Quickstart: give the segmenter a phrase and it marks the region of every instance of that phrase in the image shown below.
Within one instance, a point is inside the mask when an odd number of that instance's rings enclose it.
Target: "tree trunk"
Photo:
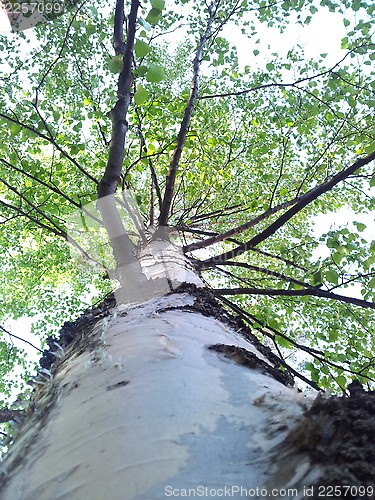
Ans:
[[[305,489],[323,479],[327,467],[314,461],[311,451],[322,438],[305,412],[314,398],[307,398],[291,387],[289,376],[274,367],[272,354],[265,348],[249,341],[251,335],[219,306],[208,291],[195,285],[182,285],[178,290],[138,305],[124,304],[116,306],[99,319],[86,316],[86,322],[77,323],[75,339],[62,353],[61,361],[40,374],[32,406],[2,466],[3,483],[0,496],[1,500],[96,500],[157,499],[172,496],[212,496],[293,498],[318,497],[318,490],[312,495]],[[332,427],[327,434],[335,435]],[[320,414],[318,421],[325,423]]]

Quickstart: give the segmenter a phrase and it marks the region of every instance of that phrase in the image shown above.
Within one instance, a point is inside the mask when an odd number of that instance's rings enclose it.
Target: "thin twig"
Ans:
[[[43,350],[35,346],[35,345],[28,341],[18,336],[11,333],[6,329],[0,325],[0,329],[5,333],[12,337],[13,338],[15,338],[29,345],[41,353],[43,353]]]

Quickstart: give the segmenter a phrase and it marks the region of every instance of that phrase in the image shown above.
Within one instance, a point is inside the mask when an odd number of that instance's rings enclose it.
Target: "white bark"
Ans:
[[[207,348],[216,344],[232,345],[249,350],[264,362],[269,363],[259,351],[224,322],[202,314],[194,307],[195,297],[185,292],[156,297],[161,285],[168,292],[182,282],[190,282],[199,287],[203,285],[177,247],[165,242],[153,242],[140,258],[143,271],[148,278],[157,278],[146,283],[147,287],[128,293],[129,286],[117,294],[118,306],[109,317],[101,320],[79,343],[70,348],[52,377],[36,394],[34,412],[22,428],[2,467],[4,481],[0,496],[2,500],[103,500],[158,499],[175,494],[182,496],[191,488],[197,493],[221,491],[226,486],[234,496],[243,496],[242,487],[253,497],[253,488],[292,488],[313,482],[319,471],[310,467],[308,457],[296,456],[284,446],[278,449],[293,428],[301,419],[306,400],[294,390],[286,387],[265,373],[261,366],[250,369]],[[144,302],[140,305],[128,303],[134,295]]]
[[[304,398],[256,369],[245,368],[207,349],[208,345],[220,343],[245,347],[265,359],[255,348],[223,323],[199,313],[176,309],[161,311],[170,307],[193,305],[194,298],[187,294],[177,294],[151,300],[143,305],[115,310],[112,316],[98,323],[86,342],[86,348],[67,357],[43,392],[44,396],[36,404],[35,416],[21,432],[4,463],[5,487],[1,495],[1,500],[98,500],[155,499],[162,498],[174,488],[180,490],[202,486],[213,488],[237,485],[245,488],[294,486],[307,483],[317,472],[309,470],[308,458],[298,457],[285,464],[285,457],[279,460],[280,453],[274,450],[300,418],[306,402]]]

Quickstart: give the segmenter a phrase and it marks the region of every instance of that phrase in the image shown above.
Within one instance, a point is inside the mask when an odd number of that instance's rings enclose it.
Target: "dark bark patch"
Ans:
[[[22,420],[24,416],[25,412],[22,410],[14,410],[6,408],[4,408],[0,410],[0,423],[2,423],[12,421],[18,422]]]
[[[318,486],[375,486],[375,391],[366,392],[357,380],[348,386],[350,396],[334,396],[327,398],[318,396],[314,403],[306,413],[298,427],[291,432],[282,446],[294,453],[308,454],[312,463],[320,466],[325,471],[319,480]],[[375,497],[365,496],[334,496],[338,499],[359,498],[366,500]]]
[[[208,349],[220,353],[226,358],[238,364],[250,369],[260,369],[263,373],[271,376],[276,380],[287,386],[290,385],[290,376],[287,372],[283,372],[260,359],[252,352],[238,346],[222,344],[217,344],[209,346]]]
[[[118,383],[107,386],[107,390],[112,390],[120,388],[125,386],[129,384],[130,381],[124,380],[125,381],[116,382]]]
[[[287,368],[284,368],[280,358],[274,354],[270,348],[262,344],[258,338],[253,333],[243,320],[230,314],[216,299],[209,289],[198,287],[193,284],[186,283],[179,286],[173,293],[188,293],[196,298],[193,306],[187,306],[179,308],[192,311],[199,312],[203,315],[209,317],[213,317],[226,324],[249,341],[253,345],[268,359],[278,372],[283,384],[294,387],[294,378]]]
[[[73,322],[69,321],[65,322],[62,326],[59,333],[59,337],[48,337],[46,341],[49,348],[43,351],[43,355],[40,360],[39,363],[41,367],[49,370],[59,357],[63,351],[75,341],[80,340],[86,333],[91,331],[96,323],[101,319],[109,315],[111,310],[116,304],[115,296],[112,292],[100,303],[84,311],[82,315]]]

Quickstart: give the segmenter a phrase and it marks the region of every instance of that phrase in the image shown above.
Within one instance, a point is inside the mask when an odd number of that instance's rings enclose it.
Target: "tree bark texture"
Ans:
[[[330,399],[329,410],[325,412],[322,401],[313,403],[315,395],[307,397],[291,387],[290,378],[274,366],[272,355],[255,340],[252,344],[241,332],[241,328],[216,302],[206,289],[183,284],[178,291],[137,304],[122,304],[111,309],[108,314],[87,323],[77,323],[73,341],[61,351],[61,360],[42,373],[27,416],[1,468],[0,499],[5,500],[94,500],[161,499],[173,492],[182,492],[199,487],[218,492],[225,487],[273,491],[272,498],[305,498],[306,487],[322,483],[329,470],[336,471],[331,481],[338,480],[337,470],[354,483],[360,480],[345,461],[345,452],[337,452],[337,443],[350,443],[350,429],[342,438],[342,417],[337,428],[334,415],[340,414]],[[356,418],[368,436],[369,446],[361,467],[362,473],[366,463],[371,464],[374,430],[366,416],[358,415],[359,401],[348,398],[357,414]],[[352,423],[349,405],[342,414]],[[233,490],[233,497],[241,498],[243,490]],[[366,404],[371,404],[370,413],[375,409],[373,396]],[[363,436],[357,428],[354,433],[362,443]],[[289,488],[298,494],[284,494]],[[322,452],[332,450],[331,456]]]

